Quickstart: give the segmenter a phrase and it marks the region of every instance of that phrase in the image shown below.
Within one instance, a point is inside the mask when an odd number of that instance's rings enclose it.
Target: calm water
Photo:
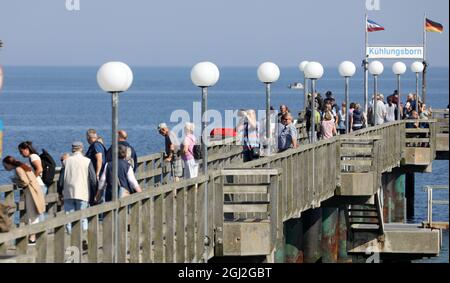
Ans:
[[[105,140],[106,145],[110,145],[111,109],[109,95],[99,90],[96,81],[96,67],[4,67],[5,79],[3,90],[0,94],[0,118],[4,124],[4,143],[3,154],[18,156],[17,144],[25,140],[32,140],[38,149],[45,148],[58,160],[61,153],[70,151],[72,141],[80,140],[87,144],[84,138],[86,129],[95,128]],[[201,98],[200,91],[190,82],[190,68],[133,68],[134,82],[130,90],[120,96],[119,127],[128,130],[130,144],[134,144],[139,156],[160,151],[163,147],[163,141],[155,129],[160,122],[166,122],[171,126],[176,125],[170,122],[171,112],[177,109],[184,109],[192,115],[193,101],[200,102]],[[242,108],[265,109],[265,95],[263,85],[257,80],[255,68],[222,68],[219,84],[209,90],[208,107],[223,112],[227,109],[238,109]],[[277,109],[280,104],[287,104],[292,111],[296,112],[303,107],[302,90],[288,90],[289,83],[303,80],[296,68],[282,68],[280,80],[272,87],[272,103]],[[423,221],[426,217],[426,193],[421,190],[424,185],[448,184],[448,161],[434,161],[432,174],[416,174],[416,216],[414,221]],[[434,108],[444,108],[448,106],[449,69],[430,68],[428,79],[428,104]],[[343,82],[336,69],[325,69],[324,77],[318,82],[318,90],[322,93],[331,89],[340,102],[344,97]],[[350,82],[350,100],[363,104],[363,78],[361,70]],[[390,66],[386,66],[385,72],[380,78],[379,89],[387,97],[396,87],[395,77],[391,74]],[[409,72],[402,80],[402,93],[415,91],[415,79]],[[448,221],[448,206],[435,206],[433,218],[437,221]],[[448,262],[448,233],[445,233],[444,249],[441,257],[432,261]],[[0,167],[0,184],[9,183],[9,174]],[[435,193],[436,198],[448,198],[448,192]]]

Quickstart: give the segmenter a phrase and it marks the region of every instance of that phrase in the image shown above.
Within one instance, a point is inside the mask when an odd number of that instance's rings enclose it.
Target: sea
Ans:
[[[61,153],[70,152],[72,141],[82,141],[87,148],[85,133],[87,129],[94,127],[103,138],[108,148],[111,143],[111,96],[100,89],[96,80],[97,67],[48,67],[4,66],[4,85],[0,93],[0,119],[4,123],[3,136],[3,156],[12,155],[20,159],[17,146],[21,141],[30,140],[39,151],[44,148],[58,161]],[[180,113],[188,113],[190,119],[194,119],[193,113],[201,101],[201,91],[191,83],[189,67],[131,67],[134,75],[133,83],[128,91],[120,94],[119,109],[119,128],[125,129],[128,133],[130,142],[140,156],[162,151],[164,146],[164,141],[157,131],[157,124],[164,122],[173,127],[180,124]],[[208,90],[208,108],[216,110],[224,116],[225,110],[251,109],[265,110],[265,86],[257,80],[256,67],[220,67],[220,78],[217,84]],[[281,74],[279,80],[272,85],[271,104],[277,109],[282,104],[287,105],[292,113],[296,113],[303,108],[303,90],[287,88],[293,82],[303,82],[303,76],[296,67],[280,68]],[[448,185],[449,161],[433,161],[433,173],[416,174],[415,195],[415,217],[408,222],[420,222],[426,220],[426,194],[423,190],[424,185]],[[449,103],[449,69],[430,66],[427,77],[427,103],[432,109],[447,108]],[[332,91],[339,104],[344,98],[344,81],[339,75],[337,68],[325,68],[324,76],[317,82],[317,90],[323,94],[328,90]],[[349,100],[364,105],[362,68],[358,68],[357,73],[350,79]],[[386,96],[392,94],[396,86],[396,79],[389,66],[385,66],[385,71],[379,78],[378,90]],[[443,231],[443,248],[439,257],[421,260],[416,262],[449,262],[448,250],[449,242],[448,231]],[[408,71],[402,78],[402,93],[415,92],[415,75]],[[436,205],[433,210],[433,219],[437,221],[448,221],[448,205]],[[0,167],[0,184],[10,183],[11,174]],[[434,192],[434,198],[448,200],[448,190]],[[373,91],[373,79],[369,78],[369,93]]]

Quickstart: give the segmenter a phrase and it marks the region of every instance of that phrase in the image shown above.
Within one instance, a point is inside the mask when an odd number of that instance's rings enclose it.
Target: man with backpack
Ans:
[[[90,159],[94,167],[96,174],[97,179],[98,181],[100,177],[103,172],[104,167],[106,163],[106,149],[103,144],[98,141],[98,137],[97,133],[95,129],[89,129],[87,132],[87,141],[90,145],[87,152],[86,153],[86,157]]]

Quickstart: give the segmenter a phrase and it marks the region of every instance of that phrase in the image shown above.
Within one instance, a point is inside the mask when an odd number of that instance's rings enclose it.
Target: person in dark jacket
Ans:
[[[59,198],[59,200],[62,204],[63,198],[64,180],[65,165],[64,162],[70,155],[69,153],[63,153],[60,158],[61,166],[59,177],[57,184],[57,191]]]
[[[128,134],[123,130],[119,130],[118,133],[118,144],[121,145],[125,146],[129,149],[127,149],[127,154],[126,159],[128,162],[132,167],[134,172],[136,172],[137,168],[137,155],[135,149],[127,142]],[[112,147],[111,147],[107,150],[106,155],[106,162],[111,162],[112,160]]]
[[[126,159],[127,153],[127,146],[119,145],[118,155],[119,159],[118,166],[118,197],[120,198],[125,197],[136,192],[143,192],[137,181],[133,170],[131,166]],[[113,197],[113,189],[112,185],[113,181],[112,166],[112,162],[108,162],[105,166],[103,173],[99,181],[98,191],[95,200],[99,201],[105,190],[105,201],[111,201]]]
[[[99,179],[103,172],[106,161],[106,149],[104,145],[98,140],[98,135],[95,129],[89,129],[87,132],[86,137],[89,144],[89,147],[86,153],[86,157],[90,159],[94,167],[96,174],[97,179]]]
[[[351,116],[350,117],[350,128],[352,131],[356,131],[362,129],[364,126],[366,121],[364,113],[360,109],[360,104],[356,104]]]

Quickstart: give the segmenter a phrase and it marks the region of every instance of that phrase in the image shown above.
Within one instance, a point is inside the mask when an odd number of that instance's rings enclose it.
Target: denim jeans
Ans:
[[[76,199],[64,199],[64,209],[66,213],[66,214],[72,212],[80,210],[85,209],[88,207],[88,203],[89,202]],[[88,224],[87,219],[83,219],[81,220],[82,224],[82,228],[85,232],[88,228]],[[71,223],[70,223],[66,225],[66,229],[69,234],[71,233]]]
[[[43,192],[44,198],[44,200],[47,194],[48,189],[46,185],[42,185],[44,186],[41,186],[42,192]],[[41,222],[45,221],[47,213],[46,212],[42,213],[39,217],[39,222]]]

